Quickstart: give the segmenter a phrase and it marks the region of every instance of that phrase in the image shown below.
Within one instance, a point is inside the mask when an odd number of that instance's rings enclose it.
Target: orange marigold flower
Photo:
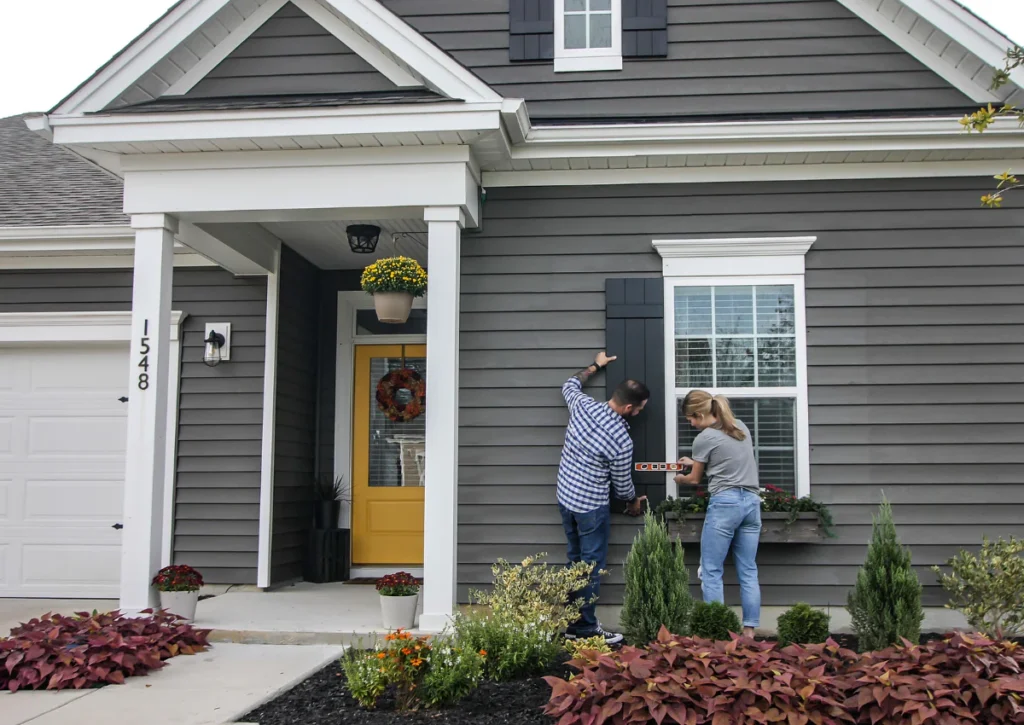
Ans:
[[[423,660],[416,658],[411,661],[411,664],[415,667],[416,667],[420,666],[423,662]]]
[[[386,657],[386,653],[382,652],[381,652],[376,656],[380,659],[384,659]]]
[[[402,654],[407,656],[411,654],[412,650],[409,648],[404,648],[401,650]]]
[[[482,648],[479,652],[480,655],[483,656],[487,656],[487,651],[483,649]]]

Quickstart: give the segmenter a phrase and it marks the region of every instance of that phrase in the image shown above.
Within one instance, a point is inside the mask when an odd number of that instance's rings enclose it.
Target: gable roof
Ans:
[[[188,92],[289,2],[289,0],[182,0],[61,102],[50,112],[59,115],[78,115]],[[375,0],[290,0],[297,7],[400,88],[424,87],[449,98],[470,101],[498,101],[501,97],[477,77]]]
[[[123,189],[121,181],[66,149],[55,145],[29,130],[25,123],[25,114],[0,120],[0,227],[27,227],[128,225],[128,218],[122,213]]]

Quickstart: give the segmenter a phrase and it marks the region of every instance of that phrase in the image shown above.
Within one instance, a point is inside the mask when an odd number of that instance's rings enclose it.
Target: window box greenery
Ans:
[[[765,543],[815,543],[827,538],[835,538],[831,513],[825,505],[808,497],[798,499],[771,485],[762,488],[762,522],[761,541]],[[666,500],[657,507],[656,512],[664,518],[670,535],[682,543],[699,542],[708,504],[708,497],[705,491],[698,490],[689,497]]]

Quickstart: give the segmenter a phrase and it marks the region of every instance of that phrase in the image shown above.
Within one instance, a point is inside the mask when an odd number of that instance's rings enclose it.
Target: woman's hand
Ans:
[[[687,468],[691,468],[695,465],[695,461],[691,458],[686,456],[684,456],[677,461],[682,464]]]
[[[678,462],[690,469],[688,473],[675,475],[674,480],[677,485],[695,485],[699,484],[703,476],[704,470],[704,464],[694,461],[692,458],[684,456]]]

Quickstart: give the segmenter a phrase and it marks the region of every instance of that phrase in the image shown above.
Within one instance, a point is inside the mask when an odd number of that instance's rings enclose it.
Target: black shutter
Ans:
[[[640,380],[650,389],[651,395],[643,413],[630,420],[630,433],[634,443],[634,462],[665,462],[666,413],[665,408],[664,287],[663,278],[607,279],[606,284],[606,345],[608,354],[618,358],[607,370],[606,390],[609,400],[619,383],[626,379]],[[633,473],[638,495],[647,495],[652,507],[665,498],[665,473]],[[613,504],[614,510],[622,510],[622,506]]]
[[[554,59],[554,0],[510,0],[509,21],[509,56],[511,61],[533,61]]]
[[[622,48],[624,57],[664,57],[668,56],[667,37],[667,0],[622,0],[623,17],[622,22],[623,31]]]

